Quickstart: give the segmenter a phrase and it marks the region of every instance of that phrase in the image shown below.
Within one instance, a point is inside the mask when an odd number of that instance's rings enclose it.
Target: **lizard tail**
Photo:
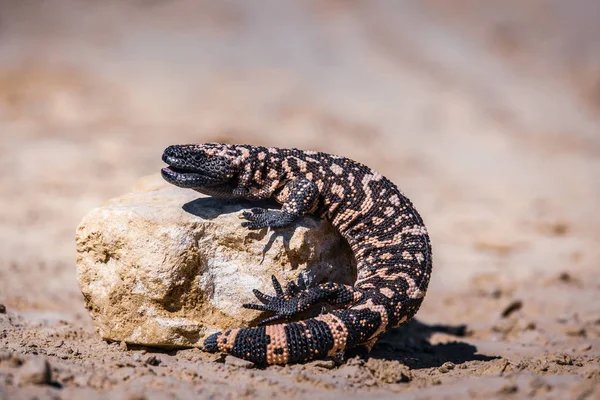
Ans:
[[[344,310],[338,310],[302,321],[248,328],[233,329],[212,334],[205,339],[202,348],[208,352],[220,352],[227,353],[260,365],[293,363],[336,356],[347,349],[363,344],[370,344],[387,328],[388,322],[387,313],[384,307],[367,303]]]

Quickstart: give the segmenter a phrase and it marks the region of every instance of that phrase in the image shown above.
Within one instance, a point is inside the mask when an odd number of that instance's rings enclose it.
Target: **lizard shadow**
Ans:
[[[258,201],[251,201],[243,199],[227,199],[212,197],[200,197],[183,205],[182,210],[206,220],[212,220],[224,214],[232,214],[239,213],[243,210],[248,210],[252,208],[280,209],[281,205],[270,199]],[[296,228],[300,226],[312,227],[316,224],[308,219],[316,219],[316,217],[310,216],[305,216],[298,221],[291,227],[280,229],[275,229],[269,230],[265,228],[260,230],[247,230],[246,237],[251,240],[262,240],[269,234],[269,238],[262,251],[263,259],[265,255],[272,247],[278,237],[281,237],[284,250],[288,256],[292,269],[298,269],[298,264],[295,259],[290,248],[290,242]],[[240,225],[242,221],[240,218]]]
[[[212,197],[201,197],[186,203],[182,206],[182,210],[206,220],[212,220],[223,214],[239,213],[240,211],[250,209],[255,207],[266,208],[279,208],[276,202],[268,200],[260,201],[251,201],[243,199],[228,199]]]
[[[379,359],[397,360],[413,369],[438,367],[449,361],[458,365],[470,361],[489,361],[500,358],[499,356],[490,356],[477,353],[477,347],[460,339],[468,336],[468,330],[466,325],[459,325],[425,324],[416,319],[412,320],[397,328],[392,329],[381,336],[367,357]],[[456,337],[456,340],[443,343],[431,344],[430,339],[436,332]],[[360,349],[356,354],[361,356]]]

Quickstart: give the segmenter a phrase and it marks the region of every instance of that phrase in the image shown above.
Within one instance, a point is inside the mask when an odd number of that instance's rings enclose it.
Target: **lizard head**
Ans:
[[[199,145],[175,145],[167,147],[164,151],[162,160],[169,165],[161,170],[161,174],[166,181],[180,187],[193,189],[214,196],[226,196],[230,195],[235,186],[242,165],[250,152],[243,147],[217,143],[208,143]]]

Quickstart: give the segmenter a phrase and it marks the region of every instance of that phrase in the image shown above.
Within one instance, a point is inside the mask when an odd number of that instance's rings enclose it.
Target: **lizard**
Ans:
[[[206,336],[200,346],[203,351],[226,353],[262,365],[294,363],[316,359],[341,357],[347,349],[364,348],[369,351],[382,333],[411,319],[419,309],[427,290],[432,269],[432,255],[429,235],[421,217],[407,197],[388,179],[365,165],[347,158],[321,152],[248,145],[207,143],[168,146],[164,151],[162,159],[168,166],[161,170],[162,177],[169,183],[218,198],[242,198],[253,201],[272,199],[281,204],[281,209],[251,208],[241,214],[241,225],[251,230],[274,229],[289,226],[306,214],[313,214],[330,222],[349,243],[357,262],[357,279],[353,286],[327,282],[308,288],[302,279],[289,282],[284,289],[273,274],[272,279],[275,295],[269,295],[254,289],[253,293],[261,304],[242,304],[245,308],[273,313],[254,327],[231,329]],[[315,307],[322,307],[320,315],[294,322],[293,316]],[[329,305],[332,312],[325,312],[324,305]]]

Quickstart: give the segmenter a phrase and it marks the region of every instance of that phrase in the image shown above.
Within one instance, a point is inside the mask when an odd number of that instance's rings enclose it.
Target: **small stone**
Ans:
[[[572,361],[571,357],[565,354],[559,354],[554,358],[554,362],[559,365],[573,365],[573,361]]]
[[[120,368],[111,374],[111,378],[112,377],[118,380],[125,381],[126,381],[132,378],[135,374],[135,368],[133,367],[125,366],[127,367]]]
[[[18,367],[22,366],[25,362],[25,360],[21,357],[19,355],[13,354],[8,360],[8,365],[11,367]]]
[[[532,321],[529,321],[524,327],[525,330],[535,330],[537,327],[536,323]]]
[[[3,351],[0,351],[0,362],[4,361],[9,360],[12,358],[12,353],[8,351],[4,350],[1,350]]]
[[[409,367],[405,365],[402,365],[399,369],[398,379],[395,381],[398,383],[405,383],[409,382],[413,380],[413,375]]]
[[[562,236],[566,235],[569,231],[570,230],[570,226],[568,222],[562,221],[557,221],[549,225],[550,231],[553,234],[557,236]]]
[[[147,398],[143,391],[131,391],[133,392],[128,392],[123,394],[120,400],[147,400]]]
[[[566,335],[576,337],[586,337],[587,335],[586,329],[580,326],[576,325],[570,325],[570,324],[565,326],[561,329]]]
[[[518,387],[516,384],[508,383],[503,386],[498,390],[498,394],[506,395],[513,394],[517,392],[518,392]]]
[[[442,373],[446,373],[455,368],[455,364],[451,362],[445,362],[443,365],[438,368],[438,371]]]
[[[375,386],[378,383],[372,378],[370,377],[366,379],[361,382],[366,386],[369,387]]]
[[[142,357],[142,354],[139,352],[135,352],[132,356],[132,358],[133,360],[138,362],[141,361]]]
[[[19,371],[18,380],[21,385],[33,384],[36,385],[43,385],[51,383],[52,376],[51,375],[51,370],[49,362],[43,358],[33,358],[26,361]]]
[[[582,352],[586,352],[592,349],[592,345],[588,343],[589,344],[584,344],[578,347],[577,350],[577,351]]]
[[[568,283],[573,281],[573,279],[571,275],[567,272],[561,272],[558,278],[560,281]]]
[[[582,374],[586,379],[593,379],[600,378],[600,368],[596,366],[589,365],[583,369]]]
[[[112,382],[113,384],[116,382],[112,379],[107,378],[109,377],[104,373],[102,372],[98,372],[96,373],[92,373],[88,381],[88,386],[95,389],[104,389],[108,387]]]
[[[503,310],[501,314],[502,318],[506,318],[515,312],[520,310],[523,306],[523,302],[520,300],[514,300],[508,304]]]
[[[254,367],[255,365],[253,362],[245,360],[235,357],[231,355],[227,355],[225,359],[225,364],[238,367],[241,368],[249,369]]]
[[[88,385],[90,378],[91,375],[89,374],[82,374],[80,375],[76,375],[73,380],[73,383],[77,386],[81,387],[85,387]]]
[[[6,309],[5,305],[0,303],[0,314],[2,314],[6,313]]]
[[[306,364],[304,364],[308,367],[315,367],[327,369],[333,369],[335,366],[335,362],[332,360],[316,360]]]
[[[530,385],[531,388],[536,391],[540,389],[544,389],[549,390],[553,387],[545,381],[545,380],[538,376],[536,376],[531,380]]]
[[[128,346],[126,342],[125,341],[121,341],[119,344],[119,348],[123,351],[127,351],[128,350]]]
[[[491,329],[492,331],[504,334],[508,334],[509,333],[515,328],[519,321],[513,318],[508,318],[510,319],[502,319],[492,326]]]
[[[147,355],[144,359],[144,363],[148,365],[155,366],[157,366],[161,364],[161,359],[152,354],[149,355]]]

